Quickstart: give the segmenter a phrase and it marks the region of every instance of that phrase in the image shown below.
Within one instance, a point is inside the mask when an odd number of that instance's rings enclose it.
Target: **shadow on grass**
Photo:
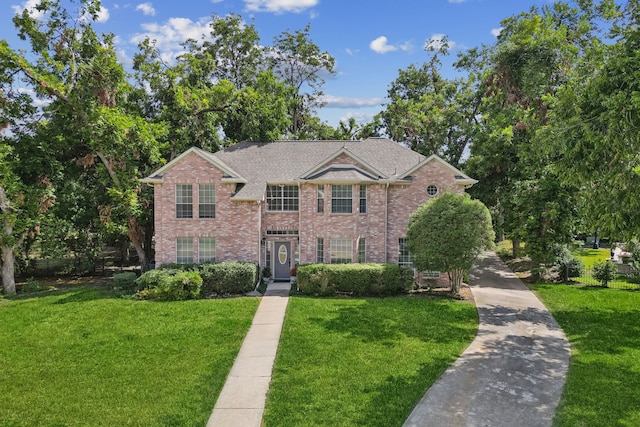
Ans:
[[[364,303],[336,308],[337,315],[328,320],[321,318],[310,318],[309,320],[317,323],[327,330],[342,334],[356,337],[366,343],[375,342],[382,342],[386,345],[390,345],[406,336],[419,339],[425,342],[447,343],[457,341],[475,330],[475,324],[471,327],[460,326],[469,316],[469,311],[475,311],[475,307],[470,304],[448,302],[440,298],[400,298],[392,300],[365,300]],[[394,301],[394,306],[390,309],[388,301]]]
[[[361,417],[357,421],[357,425],[372,427],[378,427],[401,426],[403,421],[406,420],[416,404],[425,392],[424,385],[434,383],[442,373],[456,358],[447,359],[441,358],[432,360],[429,364],[422,364],[420,368],[415,375],[407,376],[389,376],[373,390],[363,390],[373,396],[361,412]]]

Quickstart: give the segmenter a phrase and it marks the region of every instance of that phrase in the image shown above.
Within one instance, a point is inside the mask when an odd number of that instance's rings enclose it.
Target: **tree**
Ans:
[[[271,51],[271,68],[276,76],[285,83],[290,90],[289,116],[290,120],[289,134],[291,138],[304,139],[305,129],[316,108],[323,106],[321,89],[324,83],[324,76],[335,74],[334,66],[335,60],[328,52],[322,51],[310,38],[310,25],[307,25],[304,30],[297,30],[293,33],[284,32],[274,38],[274,42]]]
[[[406,70],[399,70],[399,76],[390,86],[387,97],[389,101],[380,115],[387,133],[394,140],[408,142],[413,150],[427,156],[436,154],[444,158],[454,166],[458,166],[465,151],[473,141],[478,125],[478,109],[481,101],[473,89],[471,80],[461,78],[450,80],[443,78],[440,73],[441,63],[439,57],[446,50],[433,54],[431,60],[418,67],[412,63]]]
[[[407,238],[409,249],[412,255],[415,268],[421,271],[433,270],[438,271],[447,271],[450,280],[453,293],[458,295],[464,273],[472,267],[475,259],[485,250],[492,247],[495,235],[492,226],[490,213],[486,206],[479,201],[473,200],[466,194],[458,195],[451,193],[446,193],[441,196],[429,201],[415,211],[410,218],[407,230]]]
[[[476,73],[482,100],[480,110],[482,131],[478,133],[471,150],[471,157],[464,170],[481,182],[469,191],[492,208],[499,234],[513,239],[514,256],[521,240],[533,249],[534,263],[544,262],[552,243],[566,243],[574,230],[578,188],[574,183],[563,181],[559,184],[561,171],[556,167],[557,151],[549,149],[550,139],[541,133],[548,125],[553,114],[555,94],[570,83],[573,69],[592,48],[600,44],[595,20],[604,15],[588,0],[573,7],[562,1],[539,9],[534,7],[529,11],[502,21],[503,29],[495,45],[481,49],[472,49],[456,63]]]
[[[113,35],[98,35],[91,26],[102,7],[99,0],[80,0],[77,16],[73,16],[56,0],[42,0],[36,8],[46,14],[40,18],[33,17],[27,9],[13,18],[20,37],[30,43],[31,51],[28,56],[4,46],[0,55],[12,69],[19,71],[27,84],[31,86],[36,94],[50,103],[43,108],[46,130],[46,143],[61,148],[54,157],[66,164],[73,162],[87,168],[95,167],[102,187],[89,190],[101,191],[108,196],[108,203],[94,208],[105,224],[117,222],[119,227],[127,234],[136,251],[143,271],[147,268],[150,252],[150,192],[138,179],[161,163],[156,138],[163,130],[140,117],[130,103],[131,87],[122,66],[116,59]]]

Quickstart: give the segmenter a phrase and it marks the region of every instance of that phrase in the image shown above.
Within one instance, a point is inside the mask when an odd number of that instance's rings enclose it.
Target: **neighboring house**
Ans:
[[[410,214],[425,202],[443,192],[460,193],[477,182],[435,155],[425,157],[385,138],[370,138],[363,141],[281,141],[266,143],[239,143],[214,154],[192,147],[142,181],[154,185],[156,264],[204,262],[232,260],[252,262],[271,267],[274,279],[289,279],[290,269],[298,263],[388,262],[409,265],[411,261],[406,244],[406,228]],[[427,273],[437,278],[439,273]]]

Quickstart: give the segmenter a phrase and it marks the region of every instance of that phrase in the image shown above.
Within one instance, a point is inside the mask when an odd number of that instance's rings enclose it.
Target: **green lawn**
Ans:
[[[584,248],[573,251],[573,255],[582,260],[585,265],[590,268],[597,262],[607,260],[610,256],[610,249],[600,249]]]
[[[76,288],[64,292],[35,294],[0,301],[0,397],[0,426],[201,426],[205,425],[260,300],[247,298],[157,303],[118,298],[103,289]]]
[[[291,297],[265,412],[265,426],[355,426],[380,427],[401,426],[425,391],[458,356],[476,335],[477,315],[473,303],[426,297],[412,297],[377,299],[321,299]]]
[[[571,343],[572,355],[568,377],[554,425],[560,427],[587,426],[591,427],[630,426],[640,426],[640,293],[636,292],[600,288],[542,284],[532,286],[560,324]]]

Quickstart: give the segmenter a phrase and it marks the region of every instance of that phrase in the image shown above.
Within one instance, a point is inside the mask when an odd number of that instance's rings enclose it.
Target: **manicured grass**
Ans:
[[[468,302],[449,300],[441,298],[413,297],[377,299],[320,299],[292,297],[290,301],[264,417],[265,426],[357,426],[380,427],[401,426],[417,402],[427,389],[470,343],[476,333],[477,315],[474,305]]]
[[[640,426],[640,293],[636,292],[599,288],[544,284],[532,286],[559,323],[570,341],[572,349],[572,356],[567,380],[554,424],[558,427],[587,426],[591,427],[628,426]]]
[[[260,300],[247,298],[157,303],[117,298],[104,289],[76,288],[65,292],[33,294],[13,299],[0,300],[0,397],[0,426],[201,426],[205,425],[251,321]]]
[[[594,264],[599,261],[604,261],[610,257],[610,249],[600,249],[584,248],[573,251],[573,255],[582,260],[585,265],[586,266],[590,267]]]

